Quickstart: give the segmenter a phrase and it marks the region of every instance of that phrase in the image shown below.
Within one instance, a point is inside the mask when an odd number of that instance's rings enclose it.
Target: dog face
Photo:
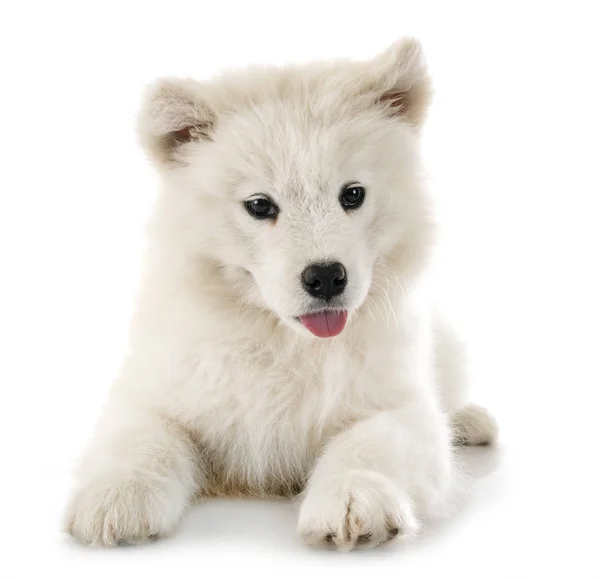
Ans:
[[[249,71],[202,84],[191,81],[162,81],[151,88],[140,114],[140,132],[145,148],[161,169],[167,184],[166,219],[181,244],[181,254],[208,258],[218,265],[224,292],[231,292],[243,302],[269,310],[290,327],[322,337],[336,336],[344,329],[347,313],[359,310],[371,293],[410,274],[410,268],[421,254],[427,224],[424,197],[419,184],[418,133],[429,91],[428,80],[418,44],[411,40],[403,40],[370,62],[334,64],[272,70]]]

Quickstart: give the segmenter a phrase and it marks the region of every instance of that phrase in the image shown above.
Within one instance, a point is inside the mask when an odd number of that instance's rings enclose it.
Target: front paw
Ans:
[[[408,499],[390,479],[376,472],[358,470],[309,486],[300,511],[298,531],[307,544],[318,546],[331,546],[343,550],[350,550],[357,546],[366,547],[373,547],[399,536],[413,535],[418,529],[418,524]]]
[[[128,544],[139,544],[165,534],[172,530],[181,513],[174,513],[174,506],[154,488],[140,480],[131,480],[115,484],[92,484],[75,492],[67,508],[65,522],[66,530],[76,539],[85,544],[110,546]]]

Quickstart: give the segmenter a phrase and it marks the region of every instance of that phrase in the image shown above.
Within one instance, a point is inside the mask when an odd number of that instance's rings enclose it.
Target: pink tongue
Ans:
[[[316,336],[323,338],[336,336],[341,333],[345,326],[347,318],[347,311],[325,311],[314,314],[300,316],[300,321],[308,330]]]

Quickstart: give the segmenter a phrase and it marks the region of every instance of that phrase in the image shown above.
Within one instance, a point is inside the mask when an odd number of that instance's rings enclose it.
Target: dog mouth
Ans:
[[[317,337],[322,338],[328,338],[337,336],[344,330],[348,315],[347,310],[324,310],[317,312],[301,315],[296,318],[307,330]]]

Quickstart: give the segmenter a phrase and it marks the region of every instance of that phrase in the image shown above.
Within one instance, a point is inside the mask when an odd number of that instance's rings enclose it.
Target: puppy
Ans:
[[[404,38],[370,61],[321,63],[301,67],[263,68],[223,75],[209,82],[178,79],[160,80],[148,89],[138,118],[141,143],[160,175],[162,188],[150,226],[150,242],[131,332],[130,349],[112,389],[97,430],[82,461],[66,516],[66,528],[77,540],[94,545],[137,543],[172,532],[193,498],[225,495],[300,496],[298,531],[309,545],[329,545],[344,550],[378,545],[397,536],[415,534],[422,520],[444,510],[453,478],[452,443],[485,444],[496,439],[496,421],[482,408],[465,404],[461,350],[451,332],[432,314],[426,278],[434,227],[419,160],[419,134],[430,98],[430,82],[419,43]]]

